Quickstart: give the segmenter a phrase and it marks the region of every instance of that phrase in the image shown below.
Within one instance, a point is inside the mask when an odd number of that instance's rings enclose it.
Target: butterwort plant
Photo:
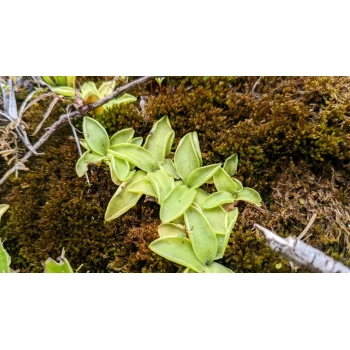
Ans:
[[[226,268],[214,261],[223,257],[231,233],[238,216],[238,210],[234,205],[236,201],[242,200],[259,206],[262,202],[259,193],[252,189],[243,186],[241,182],[232,176],[237,173],[238,157],[235,153],[227,158],[224,163],[204,165],[197,132],[190,132],[181,139],[174,153],[171,152],[175,136],[168,117],[164,116],[154,124],[144,143],[141,137],[134,138],[134,129],[124,129],[109,137],[102,125],[92,118],[85,118],[83,124],[84,139],[82,143],[88,150],[78,161],[76,169],[79,176],[83,176],[90,163],[104,162],[109,165],[112,179],[119,187],[109,202],[105,214],[106,222],[117,218],[134,206],[143,195],[152,197],[160,206],[160,218],[162,222],[158,230],[160,237],[150,245],[150,249],[161,256],[186,267],[186,272],[229,272]],[[214,184],[217,191],[211,194],[200,187],[205,184]]]

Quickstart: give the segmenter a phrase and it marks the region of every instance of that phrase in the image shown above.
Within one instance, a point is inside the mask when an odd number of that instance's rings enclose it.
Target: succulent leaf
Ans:
[[[101,161],[104,157],[98,154],[93,153],[89,151],[86,151],[78,160],[76,164],[76,172],[78,176],[78,177],[82,177],[86,173],[88,169],[88,165],[92,163],[97,163]]]
[[[50,76],[42,76],[42,78],[48,85],[52,87],[56,86],[56,85],[52,79],[51,80]]]
[[[67,81],[67,86],[72,88],[75,89],[76,76],[68,76],[66,77]]]
[[[165,199],[161,207],[160,212],[160,218],[163,223],[168,223],[175,220],[182,215],[189,208],[193,201],[196,195],[196,190],[188,188],[186,185],[180,185],[175,187]]]
[[[123,143],[121,144],[114,145],[110,147],[110,151],[115,157],[123,159],[133,164],[142,170],[148,172],[154,171],[158,169],[158,165],[151,153],[143,147],[129,143]]]
[[[176,172],[176,170],[174,164],[171,159],[166,158],[162,164],[160,166],[167,174],[171,176],[175,179],[180,179],[179,175]]]
[[[238,161],[238,157],[237,153],[234,153],[226,159],[224,164],[223,168],[227,173],[230,176],[232,176],[236,174],[237,173]]]
[[[63,257],[62,259],[61,257],[59,262],[57,262],[49,257],[45,262],[45,273],[72,273],[74,272],[69,263],[68,259],[67,259]]]
[[[204,272],[205,266],[199,261],[194,252],[191,244],[190,240],[184,237],[163,237],[165,238],[160,238],[152,242],[149,247],[153,252],[161,256],[166,259],[189,268],[197,272]]]
[[[54,76],[55,82],[56,80],[56,85],[60,86],[64,87],[62,86],[67,86],[67,77],[65,76]]]
[[[118,98],[110,100],[110,101],[104,104],[105,109],[106,108],[109,108],[114,105],[118,105],[124,103],[129,103],[134,102],[138,99],[134,96],[126,93]]]
[[[111,199],[107,207],[105,214],[105,220],[110,221],[117,218],[126,212],[131,208],[135,206],[142,194],[129,192],[128,190],[131,186],[131,185],[145,176],[145,172],[141,171],[137,171],[134,175],[129,183],[124,182],[118,189]]]
[[[165,158],[169,154],[173,142],[175,133],[172,128],[169,121],[168,117],[164,116],[154,124],[149,134],[146,138],[144,145],[144,148],[151,152],[154,157],[158,163],[163,163]]]
[[[254,204],[258,206],[261,206],[262,199],[259,193],[253,189],[248,187],[244,187],[242,191],[237,193],[236,200],[241,200],[247,202],[251,204]]]
[[[98,154],[102,156],[106,156],[109,148],[110,144],[109,138],[107,133],[103,126],[97,121],[94,119],[89,117],[85,117],[83,121],[83,131],[86,143],[93,152]]]
[[[87,82],[83,84],[80,91],[83,99],[86,103],[91,103],[96,101],[101,98],[100,97],[99,91],[98,91],[95,83],[93,82]],[[91,97],[94,96],[93,98]]]
[[[208,273],[233,273],[233,271],[218,263],[214,262],[211,265],[207,266],[205,272]]]
[[[157,170],[154,172],[150,172],[147,176],[149,180],[150,180],[157,195],[158,201],[159,204],[162,205],[165,199],[170,193],[174,187],[174,178],[170,176],[162,170]]]
[[[122,143],[130,143],[133,138],[135,132],[134,129],[130,128],[126,128],[115,133],[110,139],[110,146],[111,146]]]
[[[237,180],[236,179],[232,179],[224,169],[220,168],[216,172],[213,177],[215,186],[216,186],[217,191],[225,191],[234,194],[237,192],[242,190],[243,188],[242,184]]]
[[[184,228],[182,225],[171,223],[163,223],[158,226],[158,233],[160,237],[185,237],[186,235]]]
[[[204,210],[205,209],[209,209],[217,207],[227,203],[231,203],[235,201],[235,196],[228,192],[224,191],[217,191],[219,192],[215,192],[208,197],[205,201],[203,205]]]
[[[136,137],[134,138],[129,142],[136,145],[141,146],[143,142],[143,137]]]
[[[9,206],[8,204],[0,204],[0,221],[1,223],[1,219],[5,212],[8,210]]]
[[[219,235],[217,234],[218,247],[217,254],[215,260],[223,258],[230,237],[232,232],[232,230],[237,220],[238,216],[238,210],[236,207],[234,210],[227,212],[226,216],[225,223],[226,230],[225,235]]]
[[[197,132],[193,132],[191,135],[192,141],[195,147],[196,152],[200,163],[200,167],[202,167],[202,157],[200,147],[198,136],[198,134]]]
[[[3,245],[0,239],[0,273],[10,273],[10,267],[9,267],[11,263],[11,258],[3,246]]]
[[[52,87],[52,89],[56,94],[61,95],[67,97],[74,98],[75,96],[75,90],[73,88],[66,86],[60,86],[58,87]]]
[[[221,163],[217,164],[214,164],[202,167],[196,169],[188,176],[187,181],[187,185],[191,188],[197,188],[201,186],[209,180],[216,172],[221,166]]]
[[[157,194],[152,184],[152,183],[148,177],[149,176],[145,176],[131,185],[128,190],[130,192],[134,193],[143,194],[157,198]]]
[[[175,153],[174,160],[175,167],[176,171],[184,182],[186,183],[188,177],[193,171],[201,166],[201,162],[198,156],[197,150],[194,144],[192,134],[188,133],[181,139]]]
[[[111,166],[114,173],[117,179],[122,182],[127,180],[130,174],[130,164],[126,161],[122,159],[118,158],[112,157],[111,162]]]
[[[188,234],[194,251],[198,259],[205,265],[210,265],[214,261],[218,247],[216,236],[209,223],[203,214],[194,206],[190,206],[186,211],[184,215],[185,223]]]
[[[202,212],[208,221],[213,230],[216,234],[219,234],[224,235],[226,231],[225,221],[226,215],[226,211],[220,206],[210,209],[202,209]]]
[[[101,97],[101,98],[111,94],[114,90],[116,83],[115,81],[109,81],[101,83],[101,84],[98,89],[99,96]]]

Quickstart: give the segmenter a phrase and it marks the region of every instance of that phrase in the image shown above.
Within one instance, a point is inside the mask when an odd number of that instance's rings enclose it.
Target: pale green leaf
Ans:
[[[169,154],[174,138],[175,133],[172,128],[167,116],[164,116],[154,124],[150,132],[146,138],[144,145],[144,148],[151,152],[154,157],[158,163],[162,163],[167,155]]]
[[[156,77],[155,79],[159,86],[162,84],[162,80],[163,81],[165,77]]]
[[[175,153],[174,160],[175,168],[177,173],[186,184],[189,175],[197,168],[201,167],[201,163],[199,158],[197,152],[196,148],[193,142],[193,138],[192,133],[188,133],[181,139]]]
[[[225,251],[227,246],[234,226],[237,220],[238,216],[238,208],[236,208],[226,213],[225,224],[226,231],[224,236],[220,235],[217,235],[218,247],[217,256],[216,254],[216,259],[220,259],[223,258],[224,254]]]
[[[221,166],[221,163],[217,164],[214,164],[202,167],[196,169],[188,176],[187,181],[187,185],[192,188],[197,188],[199,187],[208,181],[216,172]]]
[[[241,200],[247,202],[251,204],[254,204],[258,206],[261,206],[262,199],[259,193],[253,189],[248,187],[244,187],[242,191],[238,193],[237,192],[236,200]]]
[[[209,196],[210,194],[204,190],[200,188],[197,188],[196,191],[196,196],[194,200],[193,204],[196,204],[199,208],[203,207],[203,205],[205,201]]]
[[[73,88],[66,86],[60,86],[58,87],[52,87],[53,92],[54,92],[59,95],[67,97],[74,98],[75,96],[75,90]]]
[[[166,158],[162,164],[160,166],[167,174],[171,176],[175,179],[180,179],[179,175],[176,172],[176,171],[175,167],[171,159]]]
[[[141,146],[143,141],[143,137],[136,137],[134,138],[129,142],[136,145]]]
[[[108,81],[101,83],[101,84],[98,89],[99,96],[102,98],[113,93],[116,83],[115,81]]]
[[[8,210],[9,206],[8,204],[0,204],[0,221],[1,223],[1,219],[5,212]]]
[[[235,201],[235,196],[228,192],[224,191],[217,191],[219,192],[215,192],[208,197],[205,201],[203,205],[204,210],[205,209],[209,209],[217,207],[227,203],[231,203]]]
[[[234,153],[226,159],[224,165],[223,169],[226,171],[229,176],[232,176],[236,174],[237,173],[238,161],[238,155],[235,153]]]
[[[42,78],[48,85],[52,87],[56,86],[56,85],[52,79],[51,80],[50,76],[42,76]]]
[[[111,162],[112,169],[115,175],[119,181],[126,181],[130,174],[130,164],[126,161],[122,159],[118,158],[112,157]]]
[[[204,272],[205,266],[199,261],[194,252],[191,244],[190,240],[184,237],[163,237],[165,238],[160,238],[152,242],[149,247],[153,252],[172,262],[182,265],[191,269],[197,272]]]
[[[57,262],[49,257],[45,262],[45,273],[72,273],[74,272],[69,263],[68,259],[65,258],[61,259],[61,257],[59,262]]]
[[[88,165],[92,163],[98,163],[106,157],[104,157],[98,154],[95,154],[89,151],[86,151],[78,160],[76,164],[76,172],[78,176],[78,177],[82,177],[86,173],[88,169]]]
[[[192,132],[191,135],[192,140],[195,147],[196,152],[200,163],[200,167],[202,167],[202,157],[200,147],[198,136],[198,133],[196,132]]]
[[[168,223],[176,219],[182,215],[189,208],[193,201],[196,195],[196,190],[188,188],[186,185],[179,185],[181,186],[174,187],[170,194],[166,197],[160,210],[160,218],[163,223]]]
[[[158,198],[158,202],[161,206],[162,205],[165,199],[170,193],[174,187],[174,178],[170,176],[162,170],[157,170],[154,172],[149,172],[147,176],[149,180],[150,180],[157,195],[156,198]]]
[[[210,209],[204,209],[203,205],[210,194],[201,188],[196,188],[197,194],[194,200],[193,205],[202,212],[208,221],[215,233],[225,234],[226,230],[225,225],[226,211],[220,206]]]
[[[93,152],[98,154],[102,156],[106,156],[109,148],[110,144],[109,138],[107,133],[103,126],[97,121],[94,119],[89,117],[85,117],[83,121],[83,131],[86,143]]]
[[[67,77],[65,76],[54,76],[54,78],[58,86],[67,86]]]
[[[122,182],[117,176],[115,172],[112,164],[112,160],[108,161],[108,159],[106,162],[108,165],[110,169],[110,175],[113,182],[115,184],[118,186],[119,186],[123,183]],[[113,156],[112,158],[114,158]]]
[[[147,175],[136,182],[131,185],[128,190],[130,192],[134,193],[143,194],[157,198],[157,193],[156,193],[151,181],[150,180]]]
[[[227,212],[226,217],[225,224],[227,232],[229,232],[231,233],[236,222],[238,218],[238,208],[234,208],[234,209]]]
[[[210,225],[216,234],[220,234],[224,235],[226,231],[225,221],[226,215],[226,211],[220,206],[210,209],[202,209],[202,212],[208,221]]]
[[[149,151],[140,146],[129,143],[125,143],[121,144],[118,144],[110,147],[109,152],[115,156],[115,157],[123,159],[133,164],[138,167],[138,168],[147,172],[151,172],[158,169],[158,165],[152,155]]]
[[[100,95],[94,82],[87,82],[82,85],[80,93],[84,101],[88,102],[86,103],[91,103],[92,101],[90,102],[91,98],[91,96],[94,96],[93,100],[95,101],[99,99],[100,99]]]
[[[129,192],[128,190],[132,184],[144,177],[146,173],[142,171],[137,171],[129,183],[122,183],[122,184],[111,199],[107,207],[105,214],[105,220],[110,221],[117,218],[126,212],[131,208],[135,206],[142,194]]]
[[[163,223],[158,226],[158,233],[160,237],[185,237],[186,235],[185,231],[184,226],[178,224],[170,223]]]
[[[113,106],[114,105],[119,105],[123,103],[129,103],[137,101],[137,99],[135,96],[126,93],[118,98],[114,99],[113,99],[105,104],[104,105],[105,108],[109,108]]]
[[[165,141],[166,141],[166,146],[165,157],[169,156],[169,155],[171,152],[172,147],[174,142],[175,136],[175,131],[173,131],[173,132],[169,134]]]
[[[183,272],[184,273],[195,273],[197,272],[187,267]]]
[[[86,142],[83,140],[79,140],[80,145],[86,150],[90,151],[90,149]]]
[[[218,263],[214,262],[211,265],[207,266],[205,272],[208,273],[233,273],[233,271]]]
[[[218,244],[218,249],[216,255],[215,260],[222,259],[224,255],[224,253],[226,249],[227,244],[225,244],[226,239],[229,239],[230,236],[231,235],[226,232],[225,235],[217,234],[216,235],[217,240]]]
[[[242,184],[237,180],[230,177],[224,169],[220,168],[216,172],[213,177],[215,186],[216,186],[217,191],[225,191],[234,194],[238,191],[241,191],[243,188]]]
[[[184,214],[184,218],[187,231],[194,251],[197,257],[203,264],[208,265],[212,263],[215,258],[218,247],[216,236],[208,221],[203,214],[195,206],[190,206]]]
[[[11,258],[3,246],[3,245],[0,239],[0,273],[10,273],[10,267],[9,267],[11,263]]]
[[[68,76],[66,77],[67,81],[67,86],[72,88],[75,89],[76,76]]]
[[[126,128],[128,129],[124,129],[117,132],[110,138],[110,146],[123,143],[130,143],[133,138],[135,132],[134,129],[130,128]]]

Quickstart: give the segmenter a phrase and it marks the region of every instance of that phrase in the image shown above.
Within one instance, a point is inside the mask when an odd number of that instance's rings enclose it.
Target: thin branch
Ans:
[[[41,137],[33,146],[33,150],[28,151],[13,167],[6,172],[0,180],[0,186],[8,179],[10,175],[16,171],[25,169],[24,163],[46,142],[55,131],[63,126],[68,123],[69,119],[74,120],[78,119],[86,114],[91,111],[99,107],[113,99],[118,97],[138,85],[146,83],[152,79],[152,76],[145,76],[116,89],[112,94],[105,97],[91,104],[85,106],[76,111],[68,113],[61,115],[57,121],[50,126],[47,130]]]
[[[333,259],[319,250],[309,245],[295,237],[291,236],[284,238],[257,224],[254,224],[254,227],[261,231],[266,239],[268,244],[272,250],[280,254],[287,259],[297,265],[305,268],[313,272],[333,273],[337,272],[346,273],[350,273],[350,269],[341,263]]]

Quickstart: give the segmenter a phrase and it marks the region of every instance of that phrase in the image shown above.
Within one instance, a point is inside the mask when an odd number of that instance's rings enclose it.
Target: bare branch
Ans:
[[[341,263],[333,259],[317,249],[309,245],[293,236],[291,236],[284,238],[257,224],[253,226],[262,232],[272,250],[280,254],[290,261],[313,272],[336,273],[334,272],[350,273],[350,269]]]
[[[50,126],[47,130],[41,137],[33,146],[33,150],[28,151],[13,167],[6,172],[0,180],[0,185],[2,185],[8,178],[14,172],[25,168],[24,163],[45,143],[56,130],[68,123],[69,119],[74,120],[78,119],[86,114],[91,111],[99,107],[113,99],[120,96],[131,89],[138,85],[146,83],[152,79],[152,76],[146,76],[135,80],[123,86],[118,88],[111,94],[95,102],[96,103],[89,104],[76,111],[68,113],[61,115],[57,121]]]

